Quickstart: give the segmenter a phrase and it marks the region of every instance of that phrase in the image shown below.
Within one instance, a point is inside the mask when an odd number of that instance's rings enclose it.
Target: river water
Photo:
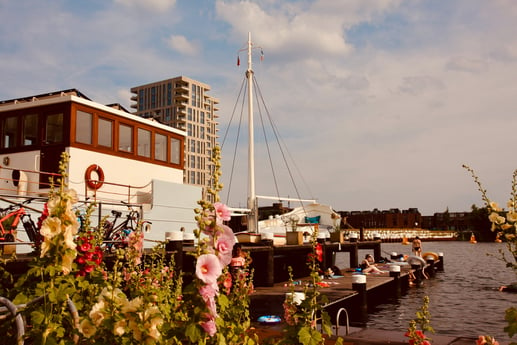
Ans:
[[[444,242],[426,242],[422,244],[423,252],[442,252],[444,256],[444,272],[438,272],[435,278],[425,281],[424,286],[419,288],[413,287],[396,302],[379,305],[374,312],[369,315],[367,327],[376,329],[397,330],[404,332],[407,328],[410,320],[414,319],[416,311],[421,307],[424,296],[429,296],[430,301],[431,325],[437,334],[474,337],[483,334],[493,335],[503,345],[517,340],[517,335],[510,339],[503,329],[508,324],[504,319],[504,311],[511,306],[517,307],[517,294],[497,291],[501,285],[517,281],[516,273],[511,269],[505,267],[505,263],[498,259],[500,249],[506,251],[505,245],[501,243],[482,243],[472,244],[468,242],[452,241]],[[381,248],[384,256],[389,257],[390,252],[395,252],[410,255],[411,247],[400,243],[383,243]],[[349,267],[347,255],[339,253],[336,262],[339,267]],[[369,251],[360,251],[360,259]]]

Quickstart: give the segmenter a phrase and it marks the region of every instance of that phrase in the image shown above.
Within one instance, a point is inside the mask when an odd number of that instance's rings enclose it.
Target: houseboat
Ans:
[[[130,114],[121,105],[104,105],[94,102],[75,88],[56,92],[15,99],[0,101],[0,207],[7,207],[28,198],[33,201],[25,207],[37,217],[43,208],[43,204],[50,189],[49,178],[57,173],[62,152],[68,153],[70,160],[67,170],[69,187],[76,190],[81,201],[78,206],[94,201],[99,205],[94,216],[100,218],[111,215],[110,210],[126,211],[137,208],[142,217],[152,225],[146,227],[145,238],[151,241],[163,241],[166,232],[178,231],[182,228],[188,232],[196,227],[193,210],[202,196],[202,187],[183,184],[184,166],[184,143],[187,132]],[[22,231],[19,235],[19,241],[28,241]]]

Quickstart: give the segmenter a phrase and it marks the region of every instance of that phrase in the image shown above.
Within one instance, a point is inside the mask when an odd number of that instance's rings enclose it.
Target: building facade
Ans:
[[[342,217],[347,219],[348,224],[355,228],[417,228],[421,226],[422,221],[422,217],[417,208],[410,208],[406,210],[402,210],[395,208],[388,210],[381,210],[375,209],[372,211],[341,211],[339,212]]]
[[[152,118],[162,123],[184,131],[188,134],[185,145],[184,184],[201,186],[205,188],[210,186],[213,169],[211,162],[212,149],[216,144],[218,133],[217,123],[218,99],[208,95],[211,86],[183,76],[172,78],[131,88],[132,95],[131,100],[137,103],[130,104],[136,115],[146,118]]]

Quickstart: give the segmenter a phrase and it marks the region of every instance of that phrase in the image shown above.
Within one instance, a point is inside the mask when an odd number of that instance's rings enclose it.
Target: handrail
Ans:
[[[0,296],[0,304],[2,304],[6,307],[0,307],[0,312],[9,311],[15,318],[16,325],[17,331],[17,345],[24,345],[25,323],[21,314],[20,309],[32,304],[36,303],[44,299],[45,295],[36,298],[29,302],[25,304],[16,305],[8,299],[4,297]],[[67,296],[67,305],[72,317],[73,321],[73,325],[77,330],[79,327],[79,315],[76,307],[72,300]],[[79,334],[74,334],[73,340],[76,345],[79,341]]]
[[[349,335],[349,318],[348,313],[346,309],[342,307],[342,308],[339,309],[336,316],[336,336],[340,335],[339,334],[338,329],[339,331],[339,318],[342,311],[344,311],[346,316],[346,331],[345,335]]]
[[[24,341],[25,328],[24,323],[22,316],[18,311],[18,307],[12,302],[8,299],[0,296],[0,304],[4,305],[9,312],[14,316],[15,316],[15,322],[17,330],[17,344],[19,345],[23,345]]]

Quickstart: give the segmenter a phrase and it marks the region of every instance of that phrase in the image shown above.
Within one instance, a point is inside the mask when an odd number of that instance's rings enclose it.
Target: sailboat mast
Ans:
[[[257,232],[258,224],[258,211],[256,202],[255,183],[254,151],[254,141],[253,108],[253,81],[252,58],[252,51],[251,32],[248,35],[248,66],[246,74],[248,85],[248,138],[249,142],[248,153],[248,163],[249,185],[247,207],[251,210],[248,216],[248,232]]]

